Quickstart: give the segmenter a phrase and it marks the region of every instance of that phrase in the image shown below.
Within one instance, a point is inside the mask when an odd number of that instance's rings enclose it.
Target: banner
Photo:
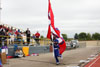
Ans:
[[[51,36],[51,28],[52,26],[53,31],[54,30],[52,33],[54,34],[53,37],[54,35],[58,38],[61,38],[59,39],[63,41],[59,41],[60,50],[60,54],[61,54],[65,51],[66,47],[66,45],[65,40],[59,35],[61,35],[59,29],[57,28],[55,28],[54,21],[54,16],[51,6],[50,0],[49,0],[48,13],[48,18],[50,21],[51,22],[48,28],[48,31],[47,38],[49,38],[50,40]],[[55,32],[55,34],[53,33]],[[51,25],[51,26],[50,26],[50,25]]]

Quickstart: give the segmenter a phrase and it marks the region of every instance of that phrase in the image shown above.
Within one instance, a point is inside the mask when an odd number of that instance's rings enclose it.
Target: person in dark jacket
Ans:
[[[30,39],[31,33],[28,27],[26,31],[27,41],[28,46],[30,43]]]
[[[4,46],[4,40],[7,38],[3,37],[6,35],[6,32],[2,25],[0,27],[1,27],[0,30],[0,46]]]

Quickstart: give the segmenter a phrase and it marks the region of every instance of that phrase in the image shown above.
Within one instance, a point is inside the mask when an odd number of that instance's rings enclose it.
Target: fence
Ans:
[[[19,44],[17,45],[22,46],[28,45],[27,38],[31,40],[30,41],[29,45],[31,45],[35,46],[40,44],[41,46],[48,45],[52,42],[48,39],[44,38],[37,39],[39,40],[38,42],[36,37],[35,39],[31,37],[19,37],[15,36],[17,37],[13,36],[12,37],[10,36],[0,36],[0,46],[4,45],[11,46],[15,44]]]
[[[79,41],[80,45],[84,44],[82,45],[84,46],[100,46],[100,40],[97,40],[93,41]]]
[[[83,48],[86,47],[86,42],[79,42],[79,48]]]
[[[27,37],[24,37],[20,36],[22,37],[12,36],[13,37],[9,36],[0,36],[0,46],[4,45],[11,46],[15,44],[19,44],[17,45],[22,46],[28,45],[27,38]],[[97,41],[79,41],[79,45],[80,47],[93,46],[100,46],[100,41],[99,40]],[[49,45],[50,45],[51,41],[49,39],[45,38],[40,38],[39,40],[40,46]],[[29,45],[37,46],[38,44],[36,40],[36,37],[35,39],[31,37],[30,38],[30,44]],[[29,38],[30,37],[28,37],[28,38]]]

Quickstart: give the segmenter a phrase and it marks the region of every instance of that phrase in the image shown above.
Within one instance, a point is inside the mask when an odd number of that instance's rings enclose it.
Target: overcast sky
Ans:
[[[73,37],[75,33],[85,32],[87,33],[91,33],[100,32],[100,4],[100,0],[51,0],[52,7],[55,19],[55,26],[59,28],[62,34],[63,33],[64,33],[68,35],[68,37]],[[27,30],[25,29],[30,28],[31,32],[34,33],[38,30],[41,34],[46,36],[47,31],[48,27],[49,20],[48,19],[48,0],[1,0],[1,5],[2,9],[1,14],[2,14],[1,17],[1,21],[6,24],[11,25],[15,27],[20,28],[24,30]]]

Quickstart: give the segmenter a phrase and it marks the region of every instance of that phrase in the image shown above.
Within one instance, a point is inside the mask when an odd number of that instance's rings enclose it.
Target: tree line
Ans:
[[[74,39],[83,40],[100,40],[100,33],[95,33],[93,34],[82,32],[78,34],[77,33],[74,35]]]
[[[81,40],[100,40],[100,33],[95,33],[93,34],[82,32],[81,33],[77,34],[79,33],[75,33],[74,38],[74,39]],[[67,34],[62,34],[62,35],[66,42],[69,38],[68,39]]]

